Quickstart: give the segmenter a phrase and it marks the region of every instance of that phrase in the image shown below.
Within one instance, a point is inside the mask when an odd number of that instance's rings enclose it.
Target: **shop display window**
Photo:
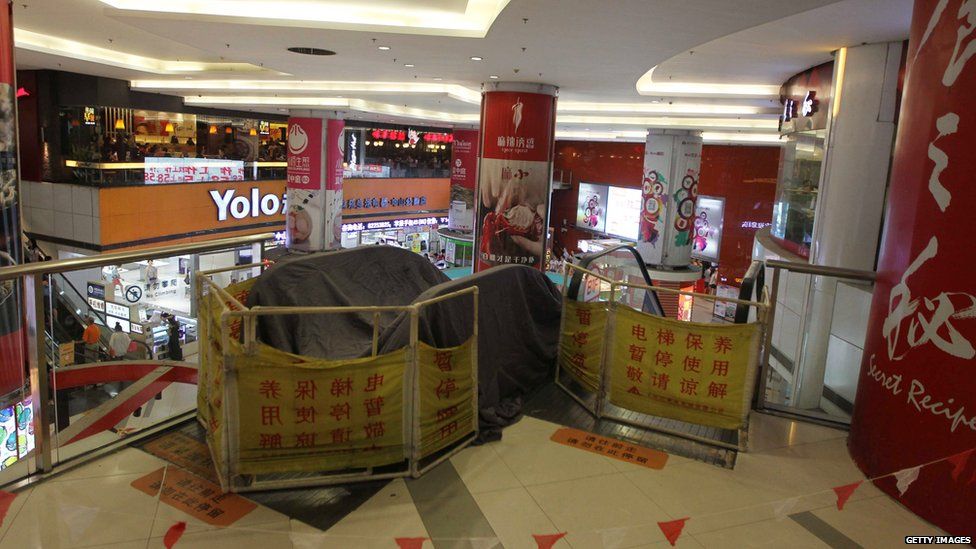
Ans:
[[[814,220],[823,160],[826,131],[822,130],[789,133],[781,158],[776,200],[774,206],[771,233],[783,246],[802,257],[808,257],[813,237]]]

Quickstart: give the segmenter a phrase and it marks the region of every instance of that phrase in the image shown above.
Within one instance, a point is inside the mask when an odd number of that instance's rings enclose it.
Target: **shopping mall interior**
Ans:
[[[0,12],[0,548],[391,548],[412,549],[740,547],[884,548],[910,544],[973,545],[976,527],[976,266],[973,253],[976,157],[976,4],[968,0],[58,0],[5,0]]]

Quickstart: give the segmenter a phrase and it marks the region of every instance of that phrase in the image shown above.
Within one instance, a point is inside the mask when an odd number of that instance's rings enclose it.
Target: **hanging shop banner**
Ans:
[[[569,373],[573,379],[589,390],[595,392],[600,388],[601,365],[603,359],[604,339],[607,317],[606,302],[583,303],[573,300],[563,299],[563,325],[560,339],[559,358],[559,365],[562,370]]]
[[[384,355],[350,360],[305,362],[306,358],[288,354],[261,344],[255,356],[243,355],[236,358],[237,375],[240,459],[239,473],[246,474],[335,471],[352,467],[379,466],[398,463],[405,459],[403,385],[409,357],[406,348]]]
[[[344,135],[345,122],[341,120],[328,120],[326,135],[326,165],[325,200],[326,206],[322,237],[323,249],[336,249],[341,248],[343,199],[344,153],[345,144]]]
[[[849,442],[852,457],[868,478],[878,478],[877,486],[926,519],[955,535],[971,535],[976,519],[976,457],[965,454],[976,447],[976,263],[972,257],[976,202],[976,157],[971,149],[976,141],[976,103],[972,100],[976,82],[976,48],[973,3],[961,0],[915,0],[911,27],[903,99],[894,150],[885,222]],[[908,491],[900,490],[890,472],[932,462]],[[944,461],[955,457],[956,468]]]
[[[638,412],[699,424],[735,430],[743,426],[750,407],[752,389],[748,385],[753,379],[757,361],[760,329],[757,324],[724,325],[684,322],[655,316],[618,306],[613,313],[614,330],[610,378],[610,401],[614,404]]]
[[[552,146],[556,99],[554,87],[551,93],[538,93],[507,91],[489,91],[482,94],[481,139],[482,147],[478,185],[477,244],[478,256],[474,271],[480,271],[501,264],[524,264],[543,269],[550,193]]]
[[[426,457],[463,439],[478,429],[473,400],[476,389],[472,367],[473,338],[458,347],[442,349],[431,347],[419,341],[417,350],[420,379],[420,442],[421,458]]]
[[[452,144],[451,199],[451,206],[449,228],[455,230],[470,231],[474,229],[475,193],[477,179],[479,130],[455,130],[453,135],[454,139]]]
[[[643,208],[641,213],[638,249],[647,264],[662,266],[682,267],[689,265],[692,246],[693,227],[701,161],[702,137],[685,132],[679,136],[661,131],[652,131],[648,133],[645,151],[642,196]]]

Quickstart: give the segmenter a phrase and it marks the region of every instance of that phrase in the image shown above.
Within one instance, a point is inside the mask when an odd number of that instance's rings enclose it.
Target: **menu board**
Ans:
[[[638,237],[642,199],[641,189],[635,188],[614,187],[609,187],[606,220],[606,233],[626,239],[636,241]]]
[[[693,225],[691,257],[718,263],[721,241],[725,200],[722,198],[700,195],[697,200]]]
[[[608,198],[608,187],[604,185],[597,185],[580,182],[579,187],[576,225],[581,228],[601,233],[605,231],[606,217],[606,210]]]
[[[169,184],[193,182],[222,181],[244,181],[244,162],[240,160],[226,160],[220,159],[149,157],[145,159],[144,172],[144,184]]]

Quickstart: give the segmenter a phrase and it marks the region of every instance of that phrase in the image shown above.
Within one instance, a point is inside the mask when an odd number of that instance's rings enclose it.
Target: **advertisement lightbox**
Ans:
[[[692,248],[691,257],[702,260],[713,262],[718,262],[721,242],[725,198],[700,195],[697,199],[692,230]]]
[[[608,197],[608,187],[604,185],[598,185],[580,182],[579,187],[576,226],[583,229],[602,233],[605,232]]]
[[[642,201],[641,188],[632,188],[616,187],[610,186],[608,194],[606,221],[606,233],[618,237],[633,241],[637,240],[639,231],[641,207]]]

